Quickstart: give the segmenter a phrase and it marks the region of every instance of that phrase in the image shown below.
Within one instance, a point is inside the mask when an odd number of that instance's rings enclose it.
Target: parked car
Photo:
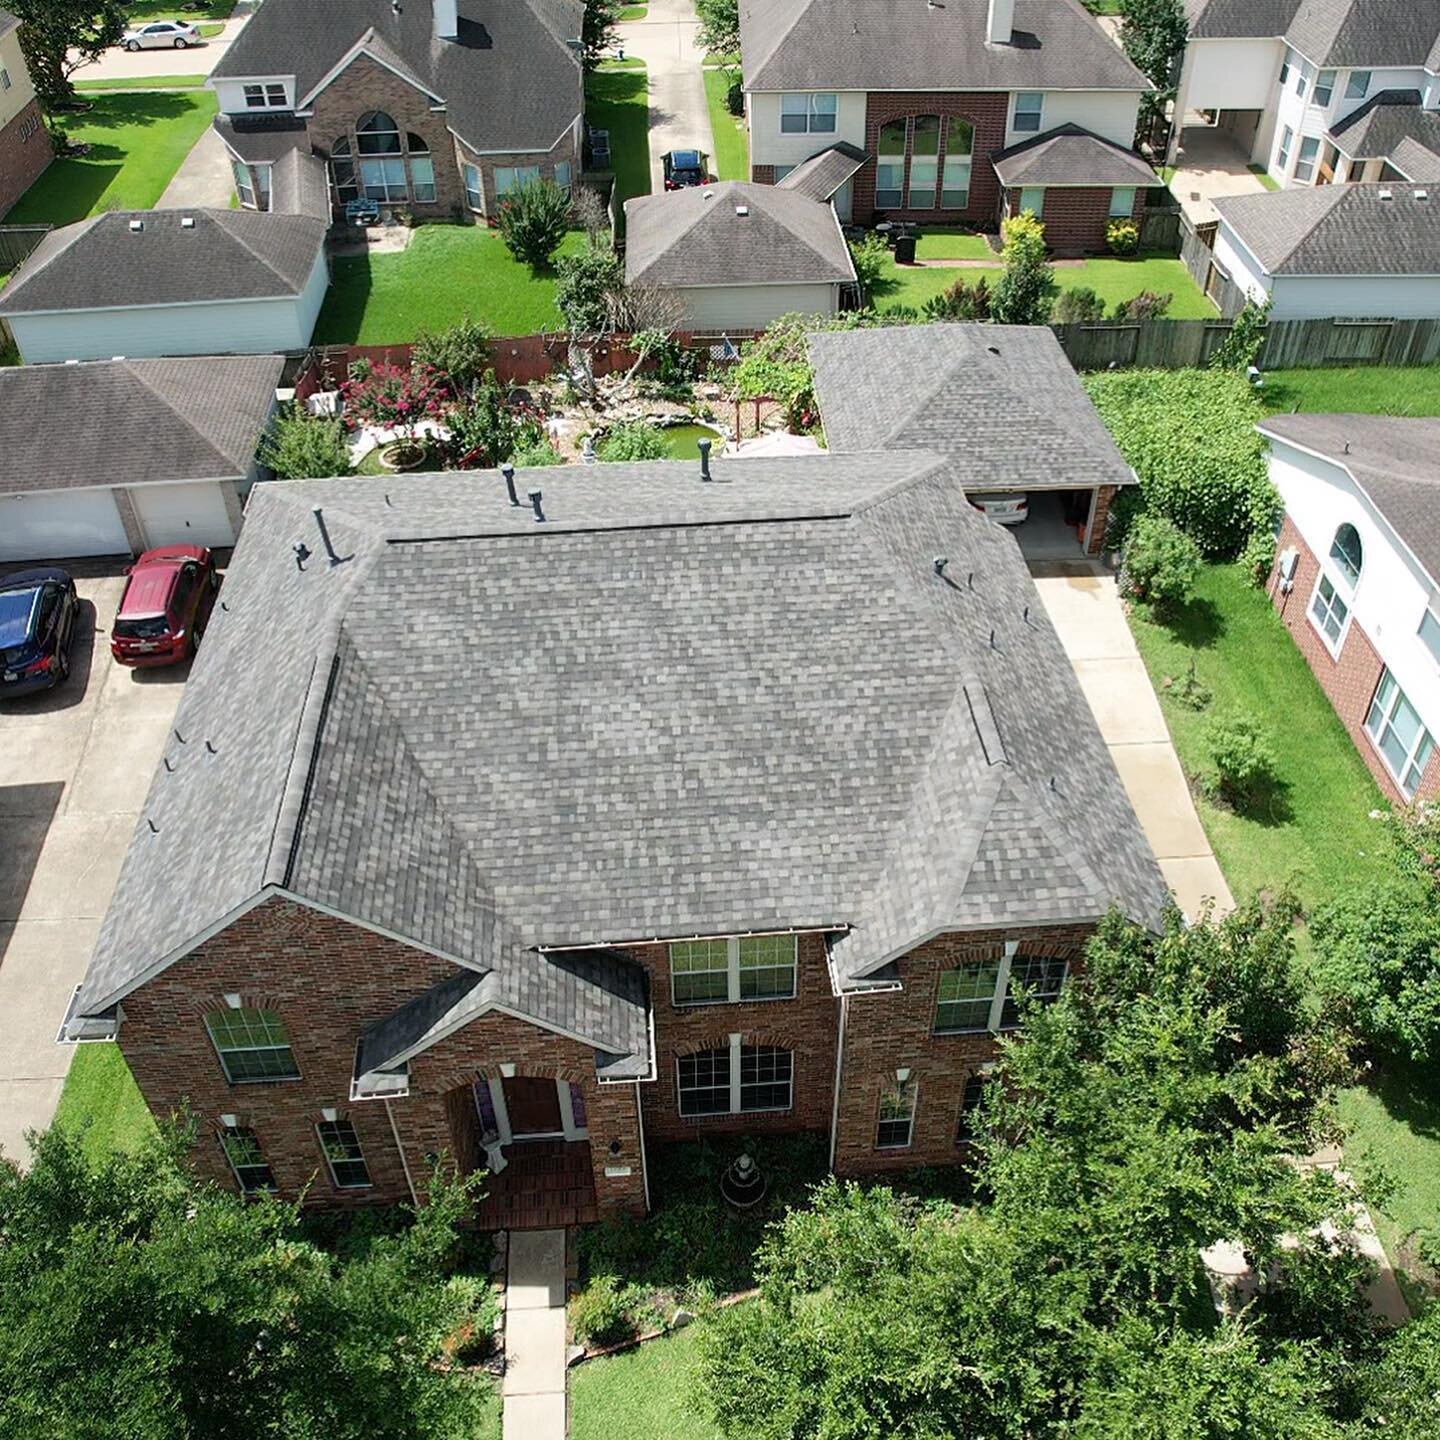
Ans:
[[[202,41],[198,25],[188,22],[165,20],[151,23],[126,31],[119,43],[128,51],[134,52],[148,48],[168,48],[183,49]]]
[[[145,551],[131,568],[111,634],[111,654],[119,664],[136,667],[152,667],[179,663],[195,653],[211,613],[219,583],[209,548],[182,545]]]
[[[674,150],[664,154],[662,158],[664,189],[669,191],[706,184],[711,181],[707,154],[697,150]]]
[[[76,589],[70,575],[56,567],[20,572],[0,580],[0,696],[8,697],[53,687],[68,677],[77,605]]]
[[[1022,493],[984,493],[969,496],[971,503],[989,519],[1001,525],[1017,525],[1028,519],[1028,497]]]

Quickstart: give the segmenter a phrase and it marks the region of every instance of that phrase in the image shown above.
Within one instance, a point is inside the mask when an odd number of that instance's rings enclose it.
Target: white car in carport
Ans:
[[[1011,526],[1023,523],[1028,517],[1028,498],[1025,494],[1017,492],[974,493],[968,497],[971,503],[991,520],[1002,525]]]
[[[168,48],[183,49],[200,43],[202,38],[198,26],[192,23],[176,21],[158,21],[126,31],[119,44],[128,51],[134,52],[149,48]]]

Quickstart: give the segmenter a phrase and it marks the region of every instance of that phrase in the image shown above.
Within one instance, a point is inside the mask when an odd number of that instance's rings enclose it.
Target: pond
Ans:
[[[719,431],[709,425],[693,423],[663,428],[663,433],[670,458],[698,460],[699,454],[697,442],[702,439],[709,439],[716,443],[711,455],[717,455],[725,442]]]

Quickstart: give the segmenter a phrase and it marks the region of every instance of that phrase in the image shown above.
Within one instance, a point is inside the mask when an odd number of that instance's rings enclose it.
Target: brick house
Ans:
[[[545,470],[506,479],[497,471],[260,485],[86,977],[63,1027],[68,1040],[117,1040],[157,1115],[188,1104],[203,1129],[196,1164],[219,1182],[343,1207],[421,1195],[435,1154],[492,1170],[481,1224],[562,1224],[648,1208],[646,1144],[696,1137],[819,1131],[841,1174],[955,1161],[997,1033],[1017,1023],[1016,986],[1052,996],[1110,905],[1153,923],[1167,902],[1160,873],[1013,539],[970,506],[951,459],[916,451]]]
[[[0,8],[0,219],[47,167],[53,158],[53,150],[19,41],[20,20],[7,10]]]
[[[579,169],[583,86],[578,48],[583,6],[576,0],[334,0],[318,7],[307,0],[266,0],[239,35],[206,82],[219,96],[215,127],[229,149],[242,206],[268,208],[276,163],[296,148],[325,162],[335,214],[358,196],[410,210],[419,218],[493,218],[501,197],[524,180],[542,175],[568,190]]]
[[[866,162],[835,194],[841,219],[864,225],[886,219],[990,229],[1022,208],[1041,214],[1056,253],[1079,254],[1103,250],[1109,219],[1140,213],[1147,189],[1161,183],[1133,147],[1139,101],[1150,85],[1077,0],[952,0],[941,6],[902,0],[837,0],[825,5],[802,0],[752,0],[741,8],[742,54],[753,180],[772,184],[837,142],[864,153]]]
[[[1440,796],[1440,761],[1433,738],[1440,730],[1440,508],[1440,420],[1334,414],[1270,416],[1259,427],[1270,443],[1270,472],[1286,507],[1269,589],[1279,613],[1384,794],[1401,804]]]

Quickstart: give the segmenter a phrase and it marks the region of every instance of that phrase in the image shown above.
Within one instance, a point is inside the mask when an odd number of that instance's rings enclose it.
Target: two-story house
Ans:
[[[50,163],[53,152],[19,40],[20,22],[12,13],[0,7],[0,219],[7,212]]]
[[[1021,997],[1053,998],[1109,906],[1153,925],[1168,902],[1161,874],[1013,538],[966,499],[967,465],[945,456],[899,449],[811,457],[677,462],[300,482],[256,486],[224,589],[138,825],[89,970],[64,1022],[69,1039],[117,1041],[157,1115],[187,1105],[202,1129],[195,1163],[221,1183],[333,1205],[393,1202],[423,1193],[435,1155],[491,1171],[481,1224],[558,1224],[648,1208],[647,1146],[676,1139],[806,1131],[827,1136],[834,1170],[848,1174],[958,1161],[997,1036],[1021,1022]]]
[[[1236,138],[1249,159],[1285,187],[1358,180],[1432,182],[1440,179],[1440,3],[1434,0],[1377,3],[1373,0],[1186,0],[1190,32],[1178,90],[1177,114],[1204,110]]]
[[[581,164],[583,88],[578,45],[584,8],[579,0],[325,0],[267,0],[243,29],[208,79],[220,103],[215,125],[230,153],[242,206],[268,209],[274,164],[297,148],[326,162],[335,212],[358,197],[409,210],[419,217],[493,217],[506,192],[528,179],[542,176],[569,190]]]
[[[752,180],[773,183],[829,147],[843,145],[863,154],[864,162],[834,195],[841,219],[865,225],[883,218],[993,228],[1004,216],[1028,210],[1043,218],[1049,243],[1060,254],[1103,249],[1109,219],[1139,216],[1155,175],[1133,148],[1139,101],[1150,85],[1077,0],[742,0],[742,54]]]

